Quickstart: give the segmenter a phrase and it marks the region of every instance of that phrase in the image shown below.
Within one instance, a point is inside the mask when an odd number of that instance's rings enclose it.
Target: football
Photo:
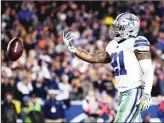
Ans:
[[[23,52],[23,48],[24,50],[23,45],[23,44],[22,40],[18,37],[16,37],[12,39],[9,43],[7,47],[7,54],[8,58],[12,61],[14,61],[18,60],[21,56]]]

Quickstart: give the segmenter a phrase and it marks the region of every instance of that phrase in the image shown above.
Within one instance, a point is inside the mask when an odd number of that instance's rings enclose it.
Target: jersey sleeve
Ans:
[[[108,45],[107,45],[105,50],[109,55],[110,53],[110,45],[109,47],[110,43],[108,43]]]
[[[145,52],[149,52],[150,50],[150,44],[148,40],[143,36],[138,36],[135,40],[133,48],[134,48],[134,51],[140,53]]]

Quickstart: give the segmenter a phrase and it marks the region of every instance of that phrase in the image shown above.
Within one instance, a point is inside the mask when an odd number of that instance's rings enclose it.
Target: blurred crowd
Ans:
[[[110,64],[90,64],[79,59],[65,49],[62,38],[62,31],[66,29],[71,30],[76,39],[72,42],[77,48],[88,52],[93,53],[99,50],[102,51],[110,41],[109,32],[110,27],[115,17],[120,13],[128,11],[133,13],[139,17],[141,23],[139,35],[143,35],[150,41],[154,72],[154,80],[152,92],[152,96],[164,96],[164,15],[164,2],[160,1],[152,2],[140,2],[137,0],[125,2],[104,1],[88,2],[73,1],[65,2],[50,2],[39,1],[35,2],[29,1],[18,2],[14,1],[10,2],[4,1],[2,2],[1,31],[1,38],[2,46],[1,55],[2,69],[1,73],[2,81],[1,85],[2,115],[2,121],[5,123],[11,123],[16,118],[20,118],[25,122],[43,122],[44,120],[47,122],[63,122],[65,118],[64,111],[68,109],[72,100],[82,100],[82,106],[88,117],[85,122],[90,121],[94,122],[99,121],[113,121],[116,113],[116,99],[117,91],[115,87],[116,83],[113,74],[113,70]],[[20,59],[14,62],[9,61],[6,55],[7,44],[13,37],[19,37],[22,39],[24,46],[24,52]],[[161,100],[161,107],[164,105]],[[160,112],[164,112],[163,107]]]

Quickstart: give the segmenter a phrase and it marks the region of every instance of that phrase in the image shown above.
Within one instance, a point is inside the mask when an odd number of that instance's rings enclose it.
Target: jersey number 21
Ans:
[[[127,73],[126,68],[125,70],[124,60],[124,56],[123,51],[121,51],[118,53],[116,52],[111,54],[111,58],[112,60],[111,64],[114,69],[114,75],[117,76],[122,75],[126,75]]]

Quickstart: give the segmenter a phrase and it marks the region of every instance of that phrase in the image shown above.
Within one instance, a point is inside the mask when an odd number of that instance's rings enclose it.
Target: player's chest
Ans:
[[[125,43],[120,44],[116,43],[113,43],[109,50],[110,57],[111,56],[114,54],[120,54],[118,53],[122,52],[126,53],[131,52],[131,51]]]
[[[110,51],[108,52],[111,58],[111,65],[113,66],[114,70],[114,75],[117,76],[121,75],[125,75],[127,74],[126,67],[126,63],[127,65],[130,58],[133,54],[133,52],[127,47],[128,46],[124,44],[120,44],[116,43],[114,44],[109,48],[111,49],[107,51]]]

